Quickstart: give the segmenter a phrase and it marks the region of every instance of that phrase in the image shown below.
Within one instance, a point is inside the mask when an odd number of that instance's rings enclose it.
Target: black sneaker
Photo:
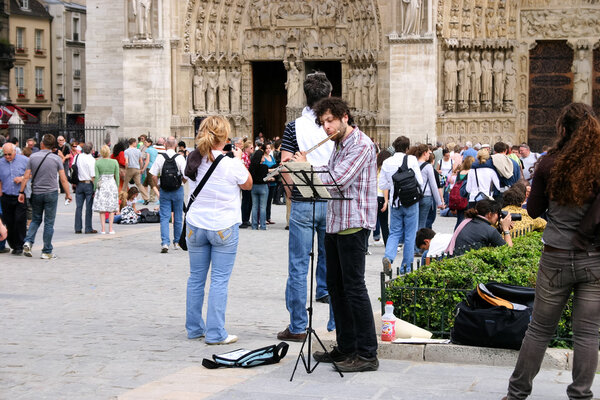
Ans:
[[[316,302],[324,303],[325,304],[329,304],[329,295],[326,295],[322,297],[316,299]]]
[[[333,362],[338,363],[346,360],[351,357],[351,354],[342,353],[335,345],[328,353],[317,351],[313,355],[314,359],[319,362],[325,363],[329,363]]]
[[[341,362],[335,362],[340,372],[358,372],[375,371],[379,368],[379,363],[377,357],[369,359],[363,357],[359,355],[355,355]]]

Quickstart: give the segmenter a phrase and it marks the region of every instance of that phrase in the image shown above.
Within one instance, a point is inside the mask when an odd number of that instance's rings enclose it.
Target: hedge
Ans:
[[[455,306],[464,298],[464,294],[458,291],[448,291],[447,289],[473,290],[478,283],[485,283],[493,281],[529,287],[535,287],[538,265],[542,250],[541,233],[533,232],[513,239],[513,246],[489,247],[472,250],[459,257],[449,258],[438,261],[432,261],[430,265],[424,266],[413,272],[394,279],[386,288],[387,299],[394,302],[396,316],[430,330],[438,337],[447,337],[453,323]],[[572,303],[570,299],[559,323],[557,338],[551,345],[558,346],[568,345],[571,337],[571,313]]]

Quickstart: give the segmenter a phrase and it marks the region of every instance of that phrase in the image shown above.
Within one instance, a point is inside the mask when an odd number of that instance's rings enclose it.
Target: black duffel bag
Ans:
[[[531,320],[534,289],[496,283],[485,285],[480,284],[477,288],[468,294],[466,300],[458,304],[456,309],[454,326],[451,331],[451,341],[456,344],[486,347],[512,349],[520,349],[526,331]],[[498,295],[501,291],[503,296]]]

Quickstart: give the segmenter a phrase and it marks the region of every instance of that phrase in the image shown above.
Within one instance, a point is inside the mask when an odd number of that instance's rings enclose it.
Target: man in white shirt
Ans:
[[[523,165],[523,177],[531,184],[533,177],[533,166],[537,161],[540,155],[537,153],[530,151],[530,147],[524,143],[519,146],[520,159]]]
[[[142,184],[141,179],[141,175],[144,171],[143,167],[144,165],[144,160],[141,153],[137,147],[137,140],[134,138],[130,138],[128,142],[130,146],[124,152],[126,163],[125,185],[128,185],[131,179],[133,179],[134,183],[138,189],[144,201],[144,205],[148,205],[149,201],[148,193],[146,189]],[[126,189],[129,186],[125,186]]]
[[[385,254],[382,262],[385,270],[390,270],[397,253],[398,244],[403,241],[403,256],[401,266],[401,273],[407,273],[413,262],[414,256],[415,237],[418,226],[419,218],[419,201],[409,206],[405,206],[401,204],[394,205],[392,200],[390,212],[390,231],[386,245]],[[380,189],[384,192],[384,197],[389,196],[390,200],[394,198],[394,185],[392,177],[402,165],[405,157],[408,157],[407,162],[407,166],[414,171],[415,177],[420,186],[424,185],[417,158],[411,155],[407,156],[404,154],[410,145],[410,140],[404,136],[397,137],[392,145],[395,151],[394,155],[384,161],[381,168],[379,184]]]
[[[73,165],[77,165],[79,183],[76,186],[75,192],[76,196],[76,207],[74,227],[76,234],[82,234],[82,212],[84,201],[86,206],[85,217],[85,234],[94,234],[98,231],[92,228],[92,207],[94,191],[93,183],[95,175],[95,160],[91,154],[93,147],[92,143],[85,143],[82,147],[82,152],[74,157]]]
[[[423,256],[434,258],[439,257],[444,255],[453,235],[451,234],[445,234],[437,233],[431,229],[427,228],[422,228],[417,232],[416,239],[416,246],[421,249],[428,252]]]
[[[169,220],[173,212],[173,246],[175,250],[179,249],[178,243],[181,233],[183,221],[183,212],[184,190],[183,183],[187,182],[184,176],[186,159],[175,151],[177,144],[176,139],[171,136],[166,141],[165,145],[166,149],[165,153],[159,153],[150,171],[154,185],[159,186],[160,196],[160,209],[161,253],[168,253],[170,243],[169,232]],[[174,159],[178,171],[173,171],[175,175],[164,176],[168,171],[164,168],[167,159]],[[177,181],[179,186],[174,188],[172,184],[173,179]]]

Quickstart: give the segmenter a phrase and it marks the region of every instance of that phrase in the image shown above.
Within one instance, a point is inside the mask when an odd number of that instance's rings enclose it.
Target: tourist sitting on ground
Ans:
[[[526,192],[526,186],[521,182],[517,182],[503,194],[503,206],[502,210],[510,214],[521,214],[521,221],[513,221],[513,225],[510,232],[517,231],[529,231],[527,230],[543,231],[547,223],[544,219],[538,217],[534,219],[530,217],[526,209],[521,206],[525,200]]]
[[[453,235],[449,234],[436,233],[436,232],[429,228],[422,228],[417,231],[416,238],[416,246],[425,252],[422,254],[426,257],[436,258],[444,255]]]
[[[503,220],[498,217],[501,210],[501,205],[496,201],[489,199],[485,199],[476,203],[475,208],[468,209],[465,213],[465,220],[458,227],[455,231],[453,237],[454,244],[453,249],[454,255],[459,255],[471,249],[477,249],[483,247],[497,247],[507,244],[510,248],[513,245],[510,233],[512,221],[509,213]],[[502,234],[495,227],[498,222],[501,228]]]
[[[136,208],[136,204],[137,198],[139,191],[136,186],[131,186],[127,192],[123,191],[119,194],[120,211],[115,217],[115,223],[124,224],[137,224],[139,219],[139,212]]]

